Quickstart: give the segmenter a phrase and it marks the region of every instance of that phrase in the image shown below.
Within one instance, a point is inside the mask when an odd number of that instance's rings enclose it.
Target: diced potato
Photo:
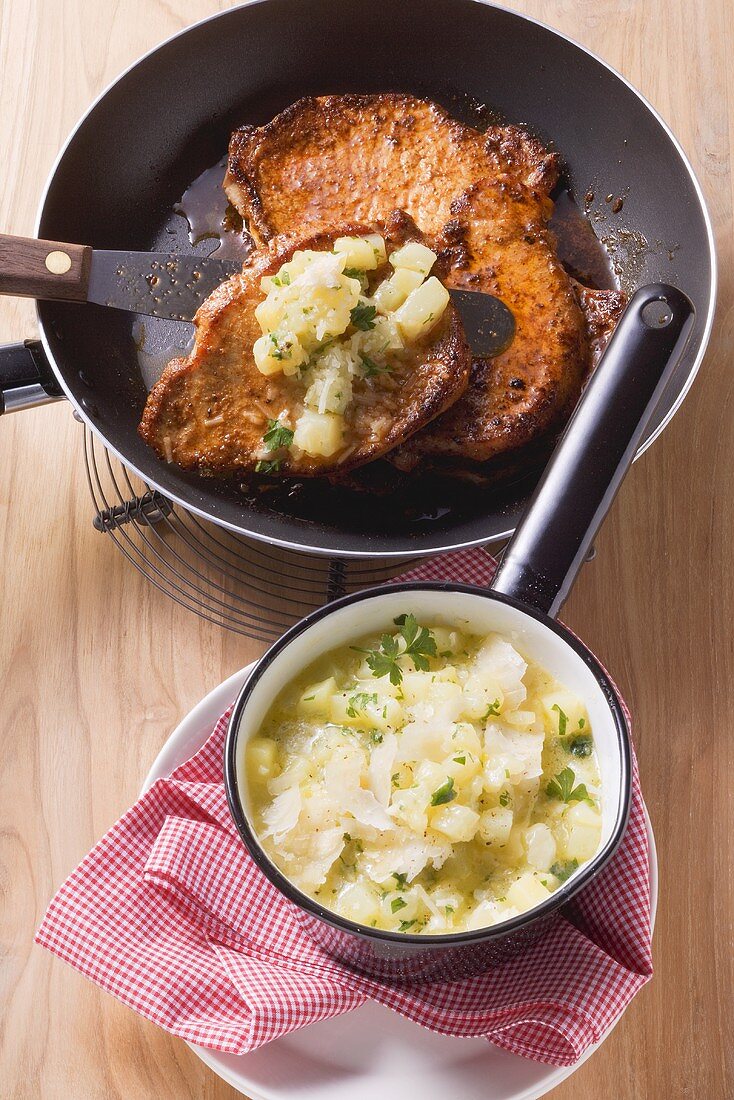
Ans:
[[[379,264],[385,260],[385,247],[383,238],[377,234],[367,237],[341,237],[336,240],[333,247],[335,252],[345,254],[346,258],[345,267],[363,270],[374,270]]]
[[[578,731],[580,721],[585,729],[590,728],[586,708],[582,700],[573,693],[562,689],[558,689],[542,696],[540,700],[544,710],[548,729],[556,733],[560,732],[561,717],[559,710],[563,712],[567,719],[565,732],[569,734]]]
[[[423,277],[427,276],[436,260],[436,254],[424,245],[417,242],[408,242],[399,249],[393,252],[390,257],[390,262],[395,269],[404,268],[420,273]]]
[[[471,782],[481,770],[481,763],[478,754],[473,753],[468,749],[462,746],[452,755],[446,758],[442,765],[446,775],[454,779],[456,787],[461,790],[470,789]],[[483,786],[480,782],[480,794]]]
[[[534,874],[527,873],[520,876],[507,890],[506,898],[507,902],[515,907],[521,912],[529,909],[550,897],[550,892],[539,880]]]
[[[368,924],[377,919],[380,913],[380,899],[376,892],[361,880],[344,886],[339,895],[339,910],[346,918],[362,924]]]
[[[260,326],[262,332],[266,335],[280,326],[283,316],[283,299],[276,293],[274,292],[266,297],[263,301],[259,303],[255,310],[255,316]]]
[[[298,701],[297,708],[300,713],[310,715],[325,714],[329,712],[331,698],[336,694],[337,690],[336,680],[331,676],[322,681],[309,685],[304,690]]]
[[[427,826],[427,802],[426,793],[420,788],[410,786],[408,789],[395,791],[393,795],[392,803],[397,821],[403,824],[416,832],[424,833]]]
[[[399,701],[393,697],[379,695],[374,691],[370,691],[368,685],[365,691],[351,691],[334,694],[330,702],[330,716],[335,723],[359,729],[385,731],[393,729],[403,723],[403,709]]]
[[[525,846],[528,863],[538,871],[548,871],[556,858],[556,842],[550,829],[546,824],[538,823],[527,828],[525,835]]]
[[[479,836],[487,843],[497,846],[506,845],[510,838],[514,820],[513,811],[510,807],[497,806],[486,810],[481,814],[478,829]]]
[[[557,832],[559,836],[559,855],[565,859],[575,859],[582,862],[591,858],[598,849],[601,837],[601,815],[586,803],[576,803],[569,807],[563,816],[561,825]]]
[[[528,710],[516,710],[506,716],[505,721],[515,728],[522,730],[529,731],[536,725],[537,719],[535,712]]]
[[[505,907],[500,906],[497,901],[487,899],[479,903],[472,912],[466,923],[467,930],[476,930],[491,926],[500,920],[505,919]]]
[[[327,413],[322,414],[306,408],[296,424],[292,446],[309,455],[315,457],[323,456],[328,457],[338,452],[343,445],[344,422],[343,417],[337,414]]]
[[[394,314],[395,321],[404,338],[409,341],[415,340],[429,332],[438,323],[449,301],[449,293],[436,277],[432,277],[411,293],[401,307]]]
[[[394,890],[396,880],[392,879],[391,886],[393,887],[380,902],[384,918],[389,923],[416,919],[423,912],[424,908],[418,896],[409,887],[404,890]]]
[[[253,353],[256,366],[260,372],[267,375],[281,372],[287,375],[295,374],[307,359],[307,354],[293,333],[272,332],[265,336],[260,337],[253,346]]]
[[[248,774],[251,779],[258,782],[265,782],[275,775],[278,765],[278,749],[275,741],[271,738],[255,737],[247,744],[246,757]]]
[[[411,705],[417,702],[425,701],[429,698],[432,686],[431,678],[420,672],[406,670],[403,674],[401,686],[404,698],[407,704]]]
[[[490,716],[489,711],[501,713],[504,697],[499,685],[484,683],[474,676],[468,676],[463,687],[464,704],[463,711],[466,717],[475,720],[487,720]]]
[[[453,842],[468,842],[474,837],[481,816],[469,807],[458,804],[452,803],[435,809],[430,812],[430,827],[445,836]]]
[[[390,278],[385,280],[377,287],[373,296],[373,300],[378,312],[385,314],[392,312],[402,305],[412,291],[423,283],[424,277],[420,272],[410,270],[406,268],[398,268]]]
[[[464,649],[465,641],[463,637],[458,631],[449,628],[438,626],[432,627],[432,632],[436,641],[438,654],[457,654]]]

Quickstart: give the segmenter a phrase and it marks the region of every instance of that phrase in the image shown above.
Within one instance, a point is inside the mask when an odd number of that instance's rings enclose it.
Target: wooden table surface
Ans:
[[[734,313],[731,156],[734,133],[734,8],[726,0],[620,0],[530,0],[512,5],[557,27],[599,53],[643,91],[674,129],[702,181],[717,233],[721,279],[716,329],[698,379],[678,416],[653,448],[635,465],[564,615],[614,672],[633,709],[643,785],[659,845],[661,886],[655,945],[656,974],[600,1052],[553,1095],[591,1100],[689,1097],[708,1100],[734,1095],[732,1012],[732,768],[734,586],[732,582]],[[153,1027],[31,943],[51,894],[92,844],[135,798],[143,776],[173,727],[204,693],[258,654],[260,646],[195,619],[143,581],[91,522],[91,505],[81,465],[81,429],[64,402],[0,421],[0,545],[3,573],[0,632],[3,697],[0,766],[0,1020],[0,1093],[3,1097],[160,1100],[235,1096],[178,1040]],[[65,134],[99,91],[139,55],[169,35],[226,5],[204,0],[0,0],[0,129],[3,165],[0,193],[0,229],[31,235],[41,188]],[[0,302],[0,338],[6,342],[34,334],[34,311],[27,301]]]

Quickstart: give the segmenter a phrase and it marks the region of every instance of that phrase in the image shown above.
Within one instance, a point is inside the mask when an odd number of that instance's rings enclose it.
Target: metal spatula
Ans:
[[[46,300],[84,301],[144,315],[181,321],[191,321],[199,307],[218,285],[241,270],[242,262],[193,255],[97,250],[87,246],[0,235],[0,293]],[[503,351],[513,339],[515,324],[512,312],[497,298],[488,294],[464,290],[450,290],[451,298],[462,319],[467,338],[474,354],[489,357]]]

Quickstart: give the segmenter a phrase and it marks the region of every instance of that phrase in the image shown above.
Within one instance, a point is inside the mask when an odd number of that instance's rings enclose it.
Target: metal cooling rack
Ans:
[[[155,587],[198,616],[223,628],[262,641],[271,641],[305,614],[340,596],[385,581],[407,568],[416,558],[384,561],[325,558],[283,549],[235,535],[176,506],[135,475],[106,450],[85,425],[83,444],[87,477],[95,511],[93,523]]]

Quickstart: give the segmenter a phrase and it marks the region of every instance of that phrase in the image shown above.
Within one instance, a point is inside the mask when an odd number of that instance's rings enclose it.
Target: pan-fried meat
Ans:
[[[554,238],[545,224],[553,208],[549,195],[559,176],[559,157],[518,126],[494,126],[484,134],[453,119],[437,105],[408,96],[388,95],[330,96],[300,100],[262,128],[246,127],[232,134],[225,189],[259,240],[307,224],[332,224],[344,215],[371,222],[401,208],[413,217],[433,248],[440,249],[446,285],[487,290],[503,299],[516,316],[516,335],[508,351],[493,359],[474,359],[469,390],[449,411],[388,457],[404,470],[432,464],[459,470],[515,451],[558,427],[577,400],[584,376],[622,300],[612,292],[574,292],[572,281],[556,257]]]
[[[195,345],[189,357],[171,361],[149,395],[139,429],[141,436],[166,460],[206,474],[222,476],[255,470],[268,456],[263,438],[275,422],[293,427],[304,411],[305,383],[281,373],[265,375],[256,367],[252,346],[262,333],[254,310],[265,298],[260,279],[277,274],[297,249],[330,250],[336,237],[372,232],[362,226],[351,226],[306,239],[277,238],[251,255],[242,273],[222,284],[201,307],[195,319]],[[344,414],[344,439],[331,457],[290,450],[279,456],[278,468],[286,475],[309,476],[354,468],[394,448],[456,401],[468,385],[471,359],[458,315],[450,303],[433,329],[400,354],[391,371],[353,379],[352,400]],[[397,218],[384,230],[388,251],[419,235],[409,221]],[[374,273],[376,282],[386,273],[386,265]]]
[[[385,219],[397,208],[406,211],[426,235],[437,234],[449,219],[452,200],[484,177],[520,182],[547,196],[558,178],[559,158],[520,127],[493,127],[484,134],[454,119],[436,104],[406,95],[389,93],[377,95],[347,95],[302,98],[263,127],[243,127],[232,134],[224,186],[231,203],[240,211],[256,241],[265,242],[275,235],[350,221],[372,224]]]
[[[587,331],[592,354],[592,362],[594,366],[599,360],[627,302],[627,296],[621,291],[591,288],[575,282],[574,288],[587,324]]]
[[[491,359],[474,358],[470,388],[453,408],[390,458],[402,469],[412,469],[429,459],[482,462],[525,445],[554,428],[575,403],[591,359],[586,323],[569,277],[555,255],[553,239],[545,221],[545,199],[517,183],[485,181],[469,188],[452,206],[452,218],[443,229],[439,262],[446,285],[487,291],[499,297],[514,312],[516,335],[506,351]]]

